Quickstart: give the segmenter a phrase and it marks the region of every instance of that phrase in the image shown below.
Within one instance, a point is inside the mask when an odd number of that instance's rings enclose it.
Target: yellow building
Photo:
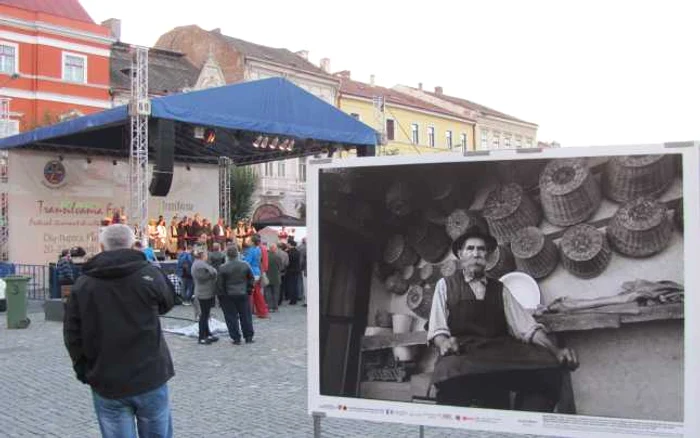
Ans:
[[[473,150],[475,144],[474,131],[475,121],[440,107],[389,88],[353,81],[348,70],[334,74],[340,79],[340,95],[338,105],[340,109],[384,134],[386,141],[377,151],[377,155],[416,154],[443,152],[461,153]]]

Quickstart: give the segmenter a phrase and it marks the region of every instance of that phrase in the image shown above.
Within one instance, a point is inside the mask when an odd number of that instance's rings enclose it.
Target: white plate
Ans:
[[[539,287],[535,279],[522,272],[511,272],[501,277],[500,281],[509,289],[511,293],[516,299],[525,309],[534,310],[540,303],[541,296]]]

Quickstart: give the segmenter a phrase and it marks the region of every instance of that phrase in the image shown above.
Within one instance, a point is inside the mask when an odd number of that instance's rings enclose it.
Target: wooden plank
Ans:
[[[551,332],[574,331],[581,331],[606,328],[619,328],[621,324],[619,315],[601,314],[587,314],[583,315],[543,315],[535,318],[540,322]]]
[[[368,336],[364,336],[362,342],[362,351],[368,351],[384,349],[403,346],[426,345],[427,339],[427,332],[423,331],[416,331],[407,333],[387,335]]]
[[[672,303],[674,304],[656,305],[657,306],[640,307],[641,311],[639,315],[621,315],[621,321],[624,324],[660,320],[667,320],[684,319],[684,303]]]

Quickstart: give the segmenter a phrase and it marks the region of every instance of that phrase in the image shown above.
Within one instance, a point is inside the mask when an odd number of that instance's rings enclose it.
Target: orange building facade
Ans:
[[[10,122],[3,122],[0,133],[7,135],[54,123],[78,115],[101,111],[111,107],[110,86],[110,49],[115,40],[111,35],[110,29],[94,23],[77,0],[47,1],[0,1],[0,97],[11,99],[9,104]]]

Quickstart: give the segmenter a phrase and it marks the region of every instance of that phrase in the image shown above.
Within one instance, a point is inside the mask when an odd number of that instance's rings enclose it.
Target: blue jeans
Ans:
[[[194,285],[193,278],[189,277],[185,278],[183,276],[182,280],[183,286],[183,300],[187,301],[191,301],[193,299],[194,291]]]
[[[110,399],[102,397],[93,390],[93,401],[98,421],[103,438],[157,438],[173,438],[172,418],[170,409],[167,383],[155,389],[135,396],[118,399]]]
[[[254,334],[252,319],[252,313],[248,294],[241,296],[220,295],[219,299],[224,315],[225,320],[231,339],[235,341],[240,341],[242,331],[244,339],[249,340],[253,338]],[[239,329],[239,321],[240,323],[240,332]]]

